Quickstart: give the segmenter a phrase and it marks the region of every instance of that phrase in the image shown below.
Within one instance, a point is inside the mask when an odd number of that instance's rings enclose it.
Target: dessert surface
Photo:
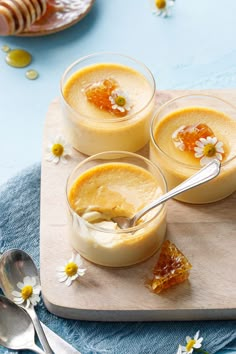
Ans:
[[[74,183],[71,189],[68,198],[71,206],[80,216],[87,212],[93,211],[101,213],[101,219],[103,214],[108,220],[116,216],[131,216],[162,194],[162,191],[154,177],[147,171],[142,168],[130,164],[120,163],[109,163],[97,166],[89,170],[80,176]]]
[[[146,78],[138,72],[130,67],[118,64],[108,63],[104,63],[100,64],[95,64],[79,70],[70,77],[63,88],[63,95],[68,104],[77,112],[86,117],[97,120],[115,118],[116,108],[112,109],[112,105],[109,105],[109,98],[112,99],[112,92],[118,89],[123,92],[129,101],[129,109],[125,114],[133,114],[138,112],[146,106],[151,100],[153,93],[152,89]],[[123,105],[116,105],[119,107],[123,107]],[[106,82],[108,83],[106,87]]]
[[[199,160],[194,155],[194,149],[183,149],[176,147],[175,140],[172,135],[182,127],[193,127],[203,123],[209,131],[204,133],[202,137],[215,136],[217,140],[223,143],[224,151],[224,155],[223,162],[230,159],[236,155],[236,147],[235,143],[236,131],[236,121],[222,112],[211,109],[207,107],[191,107],[186,109],[177,110],[163,118],[160,123],[156,126],[154,134],[157,143],[161,150],[165,152],[170,157],[182,163],[194,166],[199,167]],[[201,138],[201,134],[200,136],[198,140]]]

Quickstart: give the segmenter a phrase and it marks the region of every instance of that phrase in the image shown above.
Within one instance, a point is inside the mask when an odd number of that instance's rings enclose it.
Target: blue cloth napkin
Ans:
[[[203,339],[203,348],[212,354],[223,348],[229,343],[236,338],[236,321],[203,321],[181,322],[110,323],[106,322],[93,322],[69,320],[59,318],[48,312],[41,300],[41,302],[36,308],[41,321],[66,340],[83,354],[91,354],[95,353],[104,354],[176,354],[179,343],[185,345],[185,337],[188,335],[192,337],[199,329]],[[39,230],[40,208],[40,165],[38,164],[27,169],[10,180],[0,188],[0,253],[12,248],[18,248],[24,250],[29,253],[39,268]],[[0,347],[0,353],[7,353],[7,349]]]

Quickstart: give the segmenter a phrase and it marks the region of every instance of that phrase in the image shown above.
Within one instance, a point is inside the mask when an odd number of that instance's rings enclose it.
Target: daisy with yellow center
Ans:
[[[159,16],[163,17],[167,17],[171,15],[171,9],[174,5],[175,4],[175,0],[149,0],[151,1],[152,11],[153,9],[153,14]]]
[[[12,295],[14,296],[13,300],[17,305],[21,305],[26,307],[27,308],[32,304],[33,306],[37,305],[37,304],[40,300],[39,293],[40,295],[41,288],[35,277],[31,277],[28,276],[24,277],[23,282],[18,282],[17,284],[17,288],[21,291],[12,291]]]
[[[46,160],[50,162],[52,162],[56,164],[60,161],[64,162],[62,163],[67,163],[67,159],[71,154],[71,148],[69,144],[67,144],[63,136],[59,135],[58,134],[52,141],[47,148],[47,153]]]
[[[214,159],[217,159],[222,162],[224,151],[222,142],[218,141],[216,137],[211,137],[209,136],[205,138],[201,138],[195,143],[196,147],[194,148],[195,154],[194,156],[197,158],[200,158],[200,162],[201,166],[203,166],[207,164]]]
[[[199,350],[197,349],[201,348],[203,339],[202,336],[200,339],[199,337],[200,331],[197,331],[193,338],[192,338],[188,336],[186,338],[186,346],[181,346],[179,345],[178,349],[177,354],[192,354],[195,348],[198,352]],[[207,352],[201,350],[202,352],[207,354]]]
[[[179,346],[176,354],[182,354],[182,348],[180,344]]]
[[[59,282],[65,282],[67,286],[71,285],[73,281],[79,277],[84,275],[86,271],[86,269],[82,267],[83,262],[82,261],[81,257],[78,253],[77,255],[72,255],[68,262],[65,263],[64,266],[60,267],[57,268],[57,277]]]
[[[131,107],[129,98],[127,94],[128,93],[126,93],[120,89],[116,89],[112,91],[111,96],[109,96],[109,99],[112,105],[112,109],[114,110],[118,110],[123,113],[129,111],[130,111]]]

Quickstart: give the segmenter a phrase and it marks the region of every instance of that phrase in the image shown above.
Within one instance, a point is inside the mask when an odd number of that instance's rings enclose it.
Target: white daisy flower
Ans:
[[[180,344],[179,346],[176,354],[182,354],[182,346]]]
[[[73,283],[72,282],[80,276],[82,276],[85,274],[86,270],[85,268],[82,268],[82,260],[81,256],[78,254],[76,255],[72,255],[68,262],[65,262],[64,266],[60,267],[57,268],[57,277],[59,282],[66,282],[66,285],[69,286]]]
[[[186,346],[181,346],[182,354],[189,354],[193,353],[194,349],[199,349],[202,345],[203,337],[199,338],[200,331],[196,331],[198,332],[194,335],[194,338],[192,338],[188,336],[186,338]],[[178,348],[178,353],[176,354],[179,354],[179,350]]]
[[[47,161],[52,162],[56,164],[61,160],[63,163],[67,163],[67,157],[71,155],[71,147],[66,141],[63,136],[59,135],[52,140],[52,141],[47,148],[47,154],[46,159]]]
[[[111,96],[109,96],[109,99],[112,105],[112,109],[116,110],[117,109],[121,112],[123,113],[127,111],[130,111],[131,107],[129,98],[127,94],[128,93],[126,93],[120,89],[116,89],[112,91]]]
[[[171,15],[171,9],[174,5],[175,4],[175,0],[150,0],[153,14],[159,16],[163,17],[167,17]]]
[[[20,289],[20,293],[19,291],[12,291],[12,295],[14,296],[13,301],[18,305],[22,305],[23,307],[25,302],[26,308],[27,308],[32,304],[33,306],[37,305],[37,304],[40,300],[39,293],[40,295],[41,288],[40,284],[37,281],[35,277],[31,277],[28,276],[24,277],[23,282],[18,282],[17,285],[18,289]]]
[[[214,159],[219,159],[217,160],[221,161],[223,157],[221,156],[224,154],[223,143],[217,140],[217,138],[208,136],[208,137],[204,138],[200,138],[196,143],[196,147],[194,148],[195,154],[194,156],[197,158],[200,158],[200,163],[202,166],[207,164]]]

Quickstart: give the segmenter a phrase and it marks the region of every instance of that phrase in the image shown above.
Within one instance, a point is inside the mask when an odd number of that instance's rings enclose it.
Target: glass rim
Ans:
[[[220,98],[216,96],[208,94],[201,94],[195,93],[197,94],[192,94],[184,95],[176,97],[168,101],[159,107],[154,114],[150,125],[150,138],[155,148],[168,159],[174,162],[178,165],[187,169],[200,170],[201,166],[197,167],[192,165],[181,162],[170,156],[158,145],[154,136],[154,132],[155,128],[154,126],[154,122],[156,118],[161,112],[163,110],[170,104],[180,99],[182,99],[190,97],[206,97],[215,99],[222,102],[227,105],[232,107],[236,112],[236,106],[235,106],[226,100]],[[223,167],[227,165],[231,162],[236,158],[236,153],[235,155],[230,158],[230,159],[223,162],[221,162],[221,166]]]
[[[144,156],[130,152],[122,151],[107,151],[105,152],[101,152],[97,154],[91,156],[78,163],[73,169],[68,176],[66,182],[66,199],[67,205],[71,214],[82,220],[87,226],[94,230],[102,232],[109,234],[114,234],[118,235],[126,233],[134,233],[142,229],[153,221],[157,216],[161,214],[165,206],[165,202],[161,204],[161,205],[157,213],[153,217],[141,224],[125,229],[111,230],[101,227],[95,225],[87,221],[77,214],[73,209],[70,204],[68,197],[68,186],[70,177],[72,176],[77,169],[86,163],[94,159],[96,159],[103,155],[110,154],[115,154],[126,155],[122,157],[134,157],[142,160],[148,164],[158,172],[158,174],[161,178],[164,185],[164,189],[162,195],[168,192],[168,188],[166,179],[160,168],[155,164]],[[104,163],[105,161],[110,162],[108,159],[104,159]]]
[[[74,114],[81,114],[82,117],[86,118],[92,122],[103,123],[107,123],[122,122],[129,121],[136,117],[138,114],[146,109],[152,101],[155,96],[156,90],[156,84],[154,76],[150,70],[145,64],[140,61],[135,59],[130,56],[121,54],[116,52],[95,52],[97,53],[90,54],[82,57],[76,60],[71,64],[67,68],[64,72],[60,80],[60,95],[67,108]],[[151,78],[152,84],[152,94],[150,98],[146,104],[138,111],[128,115],[124,117],[120,117],[105,119],[99,119],[99,121],[90,116],[81,113],[77,111],[72,107],[69,104],[66,100],[63,93],[63,83],[67,74],[78,64],[87,60],[88,59],[104,55],[112,55],[123,58],[127,59],[137,64],[143,68],[148,74]]]

